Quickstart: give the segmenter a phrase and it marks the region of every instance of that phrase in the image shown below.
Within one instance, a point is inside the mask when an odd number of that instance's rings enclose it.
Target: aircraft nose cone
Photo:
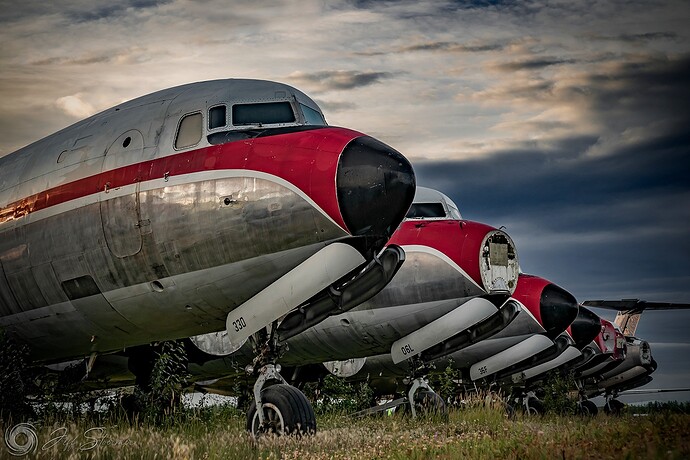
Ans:
[[[343,220],[351,234],[357,236],[383,236],[387,240],[392,234],[403,219],[413,200],[416,186],[414,173],[411,164],[404,156],[392,148],[377,140],[364,135],[353,140],[345,147],[340,157],[336,178],[338,203]]]
[[[540,311],[543,324],[548,336],[552,338],[562,333],[573,321],[577,317],[579,306],[574,296],[567,291],[554,284],[549,284],[543,288],[540,300]]]
[[[578,312],[577,316],[571,325],[571,333],[578,349],[582,349],[594,340],[601,330],[601,321],[600,317],[587,308],[580,306]]]

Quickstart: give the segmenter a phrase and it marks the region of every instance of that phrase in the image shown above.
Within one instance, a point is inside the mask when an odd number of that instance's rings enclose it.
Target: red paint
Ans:
[[[615,350],[615,344],[616,330],[613,324],[609,321],[602,318],[601,319],[602,330],[601,331],[594,340],[599,347],[603,353],[613,353]],[[607,341],[611,342],[611,338],[613,338],[613,346],[608,346]]]
[[[479,286],[483,286],[480,273],[480,254],[482,241],[488,233],[496,230],[496,228],[480,223],[470,221],[444,220],[427,221],[423,220],[408,220],[403,222],[393,235],[389,244],[406,245],[421,245],[430,247],[442,252],[451,259],[465,271]]]
[[[543,290],[547,285],[552,284],[549,280],[533,275],[523,274],[521,273],[518,278],[518,282],[513,297],[524,305],[532,314],[539,323],[539,324],[543,326],[541,315],[541,297]]]
[[[146,181],[163,178],[166,174],[171,177],[204,171],[242,169],[257,171],[275,175],[291,183],[301,190],[315,202],[341,227],[346,228],[338,206],[336,187],[336,173],[340,154],[349,142],[363,134],[349,129],[328,127],[311,131],[304,131],[233,142],[175,154],[160,158],[107,171],[43,191],[9,204],[0,210],[0,223],[22,217],[33,212],[110,189]]]

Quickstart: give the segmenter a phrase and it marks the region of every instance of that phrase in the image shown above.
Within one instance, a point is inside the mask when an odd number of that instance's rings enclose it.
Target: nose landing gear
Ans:
[[[316,418],[311,404],[300,390],[289,384],[280,374],[281,367],[276,362],[280,355],[281,349],[278,345],[275,333],[277,322],[273,322],[267,329],[262,329],[250,337],[256,356],[254,363],[247,368],[248,373],[257,375],[257,379],[253,387],[254,402],[252,402],[247,413],[247,430],[255,437],[265,434],[285,435],[294,434],[299,435],[316,433]],[[278,382],[266,387],[269,381]]]

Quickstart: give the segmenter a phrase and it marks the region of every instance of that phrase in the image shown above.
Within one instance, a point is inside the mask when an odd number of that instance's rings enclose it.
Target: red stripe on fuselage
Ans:
[[[0,223],[19,218],[31,213],[103,191],[146,181],[204,171],[242,169],[258,171],[277,176],[291,183],[304,192],[326,212],[337,224],[346,229],[337,201],[336,175],[339,158],[342,151],[351,140],[364,135],[348,128],[324,128],[236,141],[175,154],[107,171],[43,191],[11,203],[0,210]]]
[[[435,249],[445,254],[466,272],[478,285],[483,287],[480,271],[480,252],[483,239],[490,232],[496,230],[495,228],[478,222],[450,220],[427,221],[421,220],[408,220],[403,222],[393,235],[389,243],[403,246],[408,245],[424,245]]]

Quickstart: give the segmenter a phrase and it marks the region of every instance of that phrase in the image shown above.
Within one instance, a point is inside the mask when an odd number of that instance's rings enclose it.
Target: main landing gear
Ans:
[[[254,400],[251,404],[247,413],[247,429],[254,437],[269,433],[277,435],[292,434],[300,435],[307,434],[312,434],[316,432],[316,419],[312,406],[303,393],[295,387],[290,385],[280,374],[280,365],[276,363],[281,351],[275,336],[277,322],[273,322],[270,326],[254,334],[250,338],[256,354],[253,365],[247,366],[247,372],[257,376],[253,389]],[[268,382],[273,382],[271,386],[266,386]]]
[[[426,378],[429,368],[417,355],[409,358],[410,377],[407,379],[409,386],[406,399],[402,401],[407,404],[405,408],[409,407],[412,417],[415,418],[419,415],[424,416],[442,416],[446,415],[446,405],[442,398],[430,387]]]
[[[428,384],[427,380],[421,377],[418,377],[413,380],[407,395],[407,400],[413,419],[419,415],[424,416],[435,416],[440,415],[442,416],[446,414],[446,406],[443,400]]]
[[[506,409],[510,417],[513,407],[520,407],[525,414],[531,416],[543,415],[545,412],[545,408],[544,404],[536,395],[534,391],[517,390],[519,391],[515,393],[509,399],[514,406],[509,403],[508,406],[511,406],[511,409]]]
[[[605,398],[606,398],[606,402],[603,408],[605,413],[609,415],[620,415],[623,411],[625,407],[625,404],[616,399],[617,394],[607,394]]]
[[[592,417],[598,415],[598,409],[595,403],[588,399],[583,399],[578,404],[578,408],[581,415],[586,416],[590,416]]]

